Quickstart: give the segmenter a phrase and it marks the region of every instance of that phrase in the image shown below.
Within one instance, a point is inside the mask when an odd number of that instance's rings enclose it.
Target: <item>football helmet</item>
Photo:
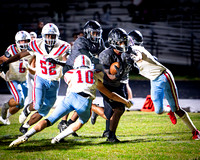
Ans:
[[[120,52],[120,53],[125,52],[128,50],[128,35],[124,29],[120,28],[116,28],[114,29],[113,29],[109,32],[108,37],[108,41],[109,45]]]
[[[43,40],[44,40],[46,45],[50,47],[52,47],[58,42],[58,38],[60,35],[59,29],[58,28],[55,24],[51,23],[47,23],[42,29],[42,32],[41,32]]]
[[[27,49],[28,47],[28,45],[31,39],[30,34],[28,32],[21,30],[23,31],[18,31],[15,36],[15,42],[18,48],[22,50],[23,49]]]
[[[130,37],[130,45],[139,45],[139,46],[143,44],[143,37],[140,31],[136,30],[132,30],[134,31],[130,31],[128,34]]]
[[[79,55],[74,61],[74,67],[73,65],[74,69],[77,69],[83,67],[91,68],[92,66],[91,60],[89,59],[90,58],[85,55]]]
[[[30,31],[31,40],[33,40],[37,38],[37,34],[36,33],[32,31],[31,33]]]
[[[83,30],[85,37],[91,41],[91,42],[95,43],[99,43],[102,37],[102,28],[100,24],[96,21],[95,20],[91,20],[87,22],[86,23],[83,28]]]

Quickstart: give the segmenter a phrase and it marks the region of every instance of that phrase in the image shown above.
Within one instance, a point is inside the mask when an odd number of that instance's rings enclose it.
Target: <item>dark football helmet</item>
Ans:
[[[126,52],[128,47],[128,35],[124,29],[120,28],[117,28],[113,29],[109,32],[108,37],[108,41],[109,45],[120,52]]]
[[[83,30],[85,37],[91,41],[91,42],[95,43],[99,43],[102,37],[102,28],[100,24],[96,21],[95,20],[91,20],[87,22],[86,23],[83,28]]]
[[[134,45],[139,45],[139,46],[143,44],[143,37],[140,31],[136,30],[132,30],[134,31],[130,31],[128,34],[131,38],[130,42],[132,46],[133,45],[136,44]]]

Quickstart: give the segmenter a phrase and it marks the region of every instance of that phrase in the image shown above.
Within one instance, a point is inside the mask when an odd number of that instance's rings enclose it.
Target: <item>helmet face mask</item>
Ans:
[[[54,34],[46,34],[44,35],[45,37],[45,44],[51,47],[54,46],[57,40],[56,39],[56,35]]]
[[[30,43],[31,38],[29,33],[25,31],[20,31],[16,33],[15,37],[15,41],[18,48],[22,50],[28,49],[29,41]]]
[[[91,20],[87,22],[83,28],[83,32],[84,32],[86,38],[90,40],[91,42],[95,43],[99,43],[102,37],[102,29],[100,25],[97,21]]]
[[[112,29],[108,35],[108,41],[111,47],[115,49],[120,52],[120,53],[125,52],[128,50],[128,43],[129,41],[128,36],[125,30],[124,30],[120,28],[115,28],[117,29]]]
[[[46,45],[50,47],[52,47],[58,42],[58,38],[60,35],[60,33],[57,26],[55,24],[51,23],[48,23],[43,27],[42,32],[42,37],[45,42]]]
[[[73,69],[74,67],[74,69],[85,68],[89,68],[89,70],[92,66],[91,60],[89,59],[90,58],[85,55],[79,55],[74,61]]]

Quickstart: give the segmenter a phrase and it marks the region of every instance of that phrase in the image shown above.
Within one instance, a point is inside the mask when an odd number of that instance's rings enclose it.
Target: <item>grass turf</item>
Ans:
[[[200,141],[192,140],[192,135],[190,131],[183,123],[179,117],[178,122],[175,126],[170,121],[170,120],[166,114],[161,115],[157,115],[154,113],[150,113],[135,111],[127,112],[127,110],[121,118],[117,131],[117,135],[121,143],[114,144],[106,142],[106,138],[102,138],[101,136],[105,128],[105,120],[98,116],[95,126],[89,122],[78,131],[79,137],[68,136],[63,143],[52,145],[50,142],[52,137],[56,136],[59,132],[57,128],[58,122],[51,127],[47,128],[41,132],[36,134],[25,143],[20,145],[19,147],[9,148],[9,144],[19,136],[22,135],[19,131],[20,124],[18,122],[19,113],[16,114],[10,117],[11,125],[7,126],[0,124],[0,160],[21,159],[21,160],[32,159],[70,159],[68,160],[79,159],[83,160],[88,159],[93,159],[97,160],[104,159],[155,159],[164,159],[162,160],[171,159],[178,159],[182,160],[187,159],[200,159]],[[197,128],[200,128],[200,117],[199,113],[189,113],[190,116]]]

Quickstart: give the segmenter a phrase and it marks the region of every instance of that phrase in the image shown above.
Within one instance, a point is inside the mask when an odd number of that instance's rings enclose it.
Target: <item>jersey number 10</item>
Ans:
[[[80,71],[82,70],[77,70],[76,72],[78,75],[78,82],[76,83],[82,83],[87,82],[85,83],[93,84],[94,82],[93,76],[93,72],[91,70],[87,70],[87,71],[84,70]],[[85,73],[85,76],[82,76],[83,73]],[[85,80],[82,78],[85,77]]]

